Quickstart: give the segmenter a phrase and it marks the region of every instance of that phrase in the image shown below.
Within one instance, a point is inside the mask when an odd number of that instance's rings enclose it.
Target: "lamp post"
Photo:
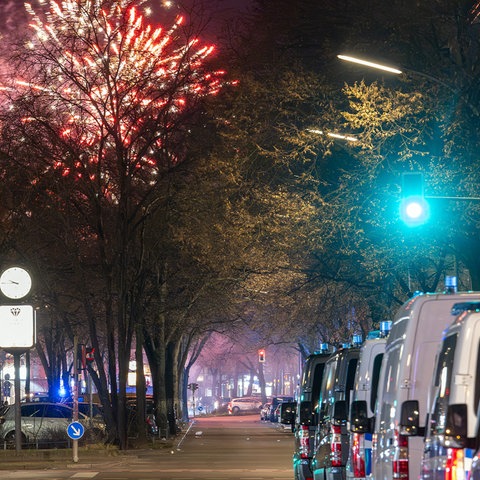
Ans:
[[[344,61],[376,69],[397,75],[412,75],[424,78],[447,89],[452,93],[458,96],[459,100],[467,106],[475,116],[480,116],[480,112],[476,107],[466,100],[463,95],[457,95],[460,93],[458,89],[441,79],[427,73],[408,68],[401,70],[398,68],[349,55],[339,54],[337,58]]]

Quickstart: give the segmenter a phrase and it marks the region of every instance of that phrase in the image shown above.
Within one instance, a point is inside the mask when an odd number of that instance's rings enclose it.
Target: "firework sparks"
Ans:
[[[164,148],[165,137],[178,117],[200,97],[217,94],[223,84],[224,71],[209,71],[204,64],[214,51],[214,47],[201,45],[197,38],[183,38],[184,17],[178,17],[171,27],[167,29],[146,24],[143,15],[139,13],[146,0],[115,0],[109,3],[102,0],[66,0],[59,2],[43,0],[38,10],[30,3],[24,4],[31,20],[30,25],[35,34],[26,45],[33,63],[40,66],[26,78],[17,78],[16,84],[37,100],[41,97],[58,118],[57,130],[60,138],[88,152],[89,161],[70,162],[57,161],[52,167],[66,177],[76,170],[76,175],[94,179],[93,172],[80,173],[89,164],[98,165],[106,156],[109,148],[118,151],[119,145],[127,154],[131,170],[147,169],[154,175],[159,172],[153,156],[144,153]],[[36,123],[29,114],[28,122]]]

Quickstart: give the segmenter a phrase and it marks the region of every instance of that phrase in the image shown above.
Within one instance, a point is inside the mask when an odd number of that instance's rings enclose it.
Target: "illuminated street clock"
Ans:
[[[20,299],[26,296],[30,292],[32,284],[31,276],[25,269],[18,267],[12,267],[4,270],[0,277],[0,290],[5,296],[11,299]]]

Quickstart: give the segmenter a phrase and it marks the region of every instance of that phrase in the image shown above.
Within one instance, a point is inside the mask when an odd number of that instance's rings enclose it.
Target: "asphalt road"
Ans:
[[[80,455],[78,463],[60,463],[40,465],[36,469],[34,464],[14,467],[0,472],[1,480],[14,479],[37,480],[94,479],[99,480],[281,480],[293,480],[291,460],[293,448],[293,437],[291,433],[274,424],[260,422],[258,415],[244,415],[246,416],[197,418],[187,431],[179,436],[171,449],[135,451],[117,458],[108,457],[85,460]]]

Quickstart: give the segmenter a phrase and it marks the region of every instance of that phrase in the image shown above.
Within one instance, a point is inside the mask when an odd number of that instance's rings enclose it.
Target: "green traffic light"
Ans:
[[[413,220],[416,220],[420,218],[423,212],[423,208],[420,202],[412,201],[406,205],[406,215]]]
[[[424,197],[418,196],[412,196],[402,199],[400,206],[400,216],[402,220],[407,226],[412,227],[419,226],[424,224],[428,221],[430,214],[429,206]]]
[[[400,217],[407,226],[413,227],[422,225],[428,221],[430,214],[429,206],[424,197],[424,184],[423,173],[419,172],[404,172],[402,175],[402,198],[400,206]]]

